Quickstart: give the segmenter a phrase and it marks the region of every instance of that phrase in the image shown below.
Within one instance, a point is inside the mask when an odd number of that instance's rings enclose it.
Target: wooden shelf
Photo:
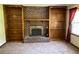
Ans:
[[[52,28],[54,29],[48,28],[51,30],[66,30],[63,28]]]
[[[24,20],[31,21],[49,21],[49,19],[26,19]]]

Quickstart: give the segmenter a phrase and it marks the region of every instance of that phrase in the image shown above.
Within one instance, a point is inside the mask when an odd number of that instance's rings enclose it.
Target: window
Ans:
[[[79,35],[79,10],[78,8],[75,14],[74,18],[71,24],[71,32],[72,34]]]

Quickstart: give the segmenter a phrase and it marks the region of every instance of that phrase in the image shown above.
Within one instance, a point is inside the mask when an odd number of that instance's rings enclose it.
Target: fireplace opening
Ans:
[[[32,36],[38,36],[42,35],[41,31],[42,33],[42,30],[38,28],[34,28],[36,29],[32,29]]]
[[[31,26],[30,29],[30,36],[42,36],[43,34],[43,27],[41,26]]]

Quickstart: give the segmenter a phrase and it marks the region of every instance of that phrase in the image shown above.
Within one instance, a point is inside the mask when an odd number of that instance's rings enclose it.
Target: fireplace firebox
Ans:
[[[43,34],[43,27],[41,26],[30,26],[30,35],[33,36],[42,36]]]

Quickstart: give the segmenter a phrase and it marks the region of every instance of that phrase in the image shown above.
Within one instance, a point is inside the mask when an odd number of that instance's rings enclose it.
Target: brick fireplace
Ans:
[[[24,38],[25,36],[24,42],[28,41],[26,42],[31,41],[40,41],[43,39],[40,37],[48,37],[49,32],[48,34],[49,30],[48,32],[49,26],[49,12],[48,14],[49,8],[47,7],[34,7],[30,6],[28,7],[24,7]]]

